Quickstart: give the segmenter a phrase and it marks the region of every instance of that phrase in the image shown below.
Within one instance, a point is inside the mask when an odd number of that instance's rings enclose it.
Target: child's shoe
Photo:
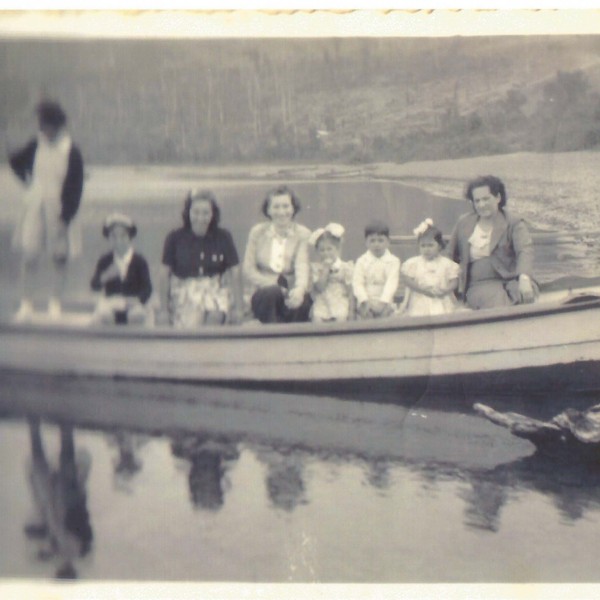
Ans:
[[[48,304],[48,308],[47,312],[49,319],[55,321],[60,319],[62,310],[61,308],[61,304],[59,300],[55,298],[50,298]]]
[[[22,300],[18,310],[13,317],[13,322],[18,323],[25,323],[30,321],[33,315],[33,306],[30,300]]]

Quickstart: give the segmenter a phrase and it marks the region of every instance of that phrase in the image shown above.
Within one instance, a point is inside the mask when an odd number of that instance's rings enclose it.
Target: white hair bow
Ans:
[[[329,223],[326,227],[317,229],[313,231],[309,238],[309,242],[312,246],[316,246],[317,242],[324,233],[329,233],[334,237],[340,239],[342,238],[345,232],[344,228],[341,224],[335,223]]]
[[[414,230],[413,228],[413,234],[417,237],[418,237],[425,233],[429,227],[433,227],[433,222],[431,218],[427,218],[419,224]]]

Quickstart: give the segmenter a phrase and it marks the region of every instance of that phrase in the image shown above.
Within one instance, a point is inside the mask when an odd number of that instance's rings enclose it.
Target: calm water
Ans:
[[[64,536],[61,518],[70,510],[82,538],[91,542],[86,556],[71,558],[71,567],[81,579],[101,579],[278,582],[558,582],[563,581],[598,582],[597,549],[600,536],[600,468],[551,462],[534,454],[533,447],[474,415],[468,405],[477,398],[423,398],[413,405],[376,404],[337,399],[187,386],[92,380],[25,379],[4,374],[0,406],[0,463],[4,481],[0,494],[0,575],[7,577],[50,578],[65,565],[65,552],[24,534],[24,526],[36,524],[44,513],[55,535]],[[494,398],[488,403],[510,409],[523,401],[533,415],[552,411],[537,398]],[[33,422],[40,417],[43,452],[32,453]],[[90,472],[73,488],[68,486],[68,472]],[[75,453],[67,453],[69,440],[74,442]],[[571,405],[579,399],[560,399]]]

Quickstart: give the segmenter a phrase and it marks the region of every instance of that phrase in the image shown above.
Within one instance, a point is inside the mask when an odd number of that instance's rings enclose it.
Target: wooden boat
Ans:
[[[270,326],[247,324],[238,326],[210,327],[194,332],[177,331],[167,328],[85,327],[81,318],[54,324],[42,319],[26,325],[7,323],[0,325],[0,369],[23,370],[64,375],[97,376],[192,382],[285,389],[348,389],[352,390],[401,389],[434,385],[471,386],[484,391],[522,389],[600,389],[600,297],[598,288],[591,288],[585,292],[549,291],[540,302],[530,305],[482,311],[464,311],[437,317],[398,317],[375,321],[317,324],[307,323]]]

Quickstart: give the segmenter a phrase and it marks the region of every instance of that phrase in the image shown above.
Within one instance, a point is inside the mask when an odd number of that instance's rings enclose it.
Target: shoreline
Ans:
[[[189,187],[236,186],[243,182],[253,186],[281,183],[366,180],[393,181],[417,188],[448,200],[462,201],[465,182],[478,175],[490,173],[499,176],[506,184],[509,198],[508,206],[528,221],[537,229],[549,229],[573,233],[600,230],[600,204],[597,200],[600,178],[597,168],[598,153],[592,150],[564,153],[518,153],[446,160],[393,163],[388,162],[357,164],[331,163],[304,163],[203,165],[103,165],[87,164],[86,169],[86,200],[93,202],[159,202],[170,196],[180,198]],[[0,221],[13,221],[19,210],[20,185],[6,164],[0,167],[0,183],[4,192],[0,207]]]

